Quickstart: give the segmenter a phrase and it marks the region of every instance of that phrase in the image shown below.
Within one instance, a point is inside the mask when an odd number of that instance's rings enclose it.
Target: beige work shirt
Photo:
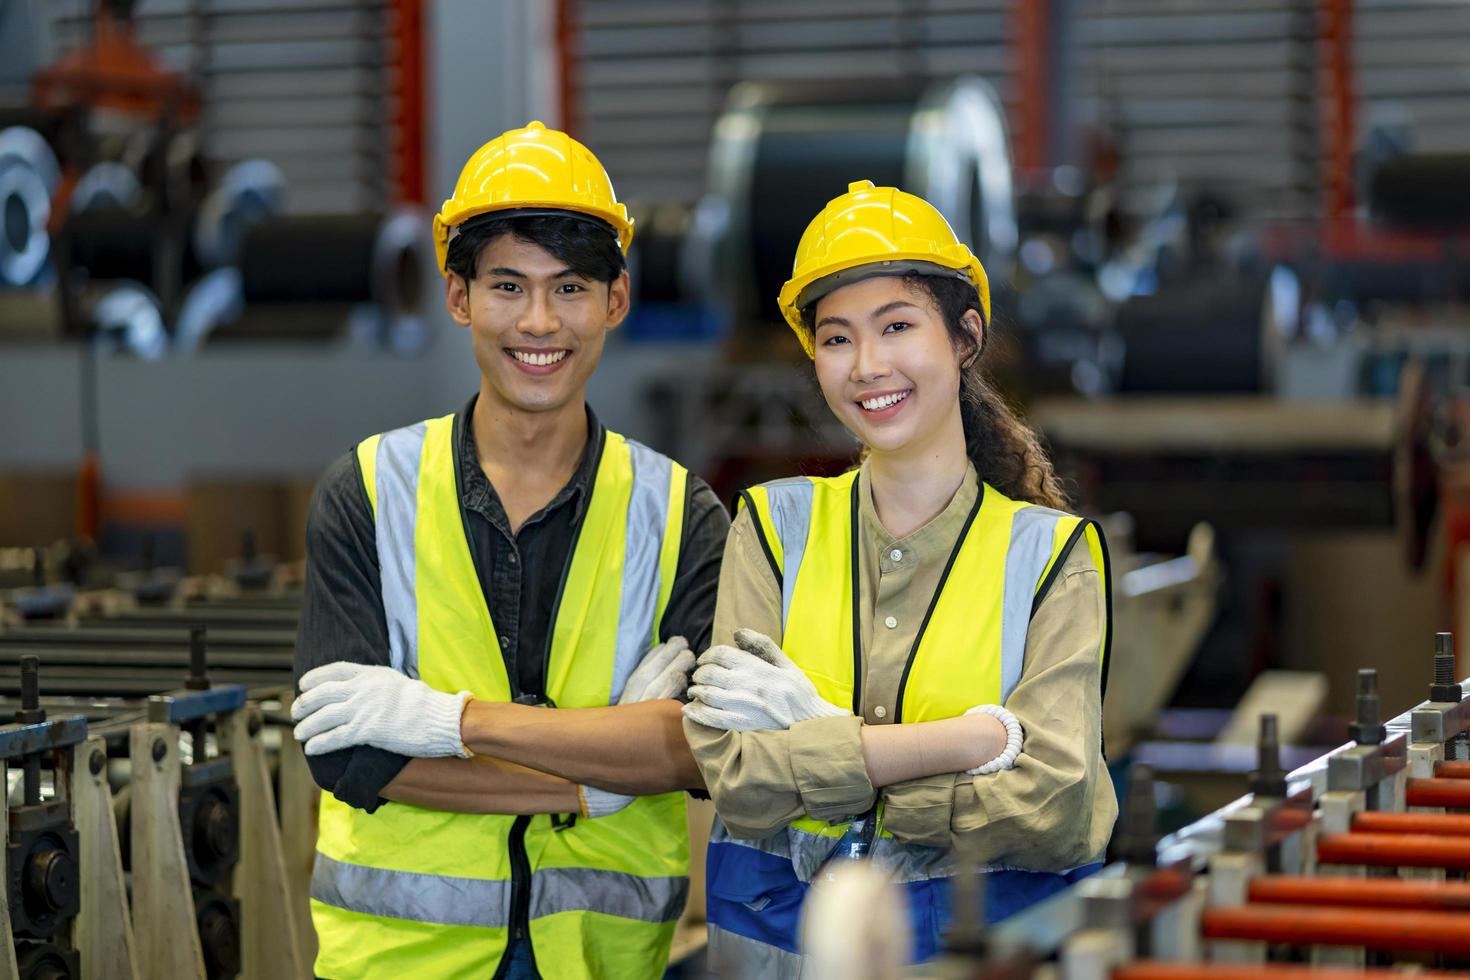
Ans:
[[[899,540],[885,532],[873,504],[867,463],[860,472],[860,580],[863,716],[811,719],[783,731],[727,732],[684,721],[685,733],[718,811],[733,837],[767,837],[804,814],[820,820],[845,820],[868,811],[880,792],[885,805],[884,826],[900,841],[949,848],[965,847],[988,864],[1042,871],[1064,871],[1102,858],[1118,810],[1102,754],[1099,653],[1106,613],[1099,578],[1086,547],[1075,547],[1029,625],[1022,676],[1005,705],[1024,726],[1024,749],[1012,770],[981,776],[948,774],[907,781],[876,790],[867,776],[860,743],[860,725],[889,723],[893,717],[901,674],[926,609],[980,488],[973,465],[949,505],[928,524]],[[726,543],[711,643],[732,644],[736,628],[751,628],[782,642],[781,590],[761,547],[749,510],[741,510]]]

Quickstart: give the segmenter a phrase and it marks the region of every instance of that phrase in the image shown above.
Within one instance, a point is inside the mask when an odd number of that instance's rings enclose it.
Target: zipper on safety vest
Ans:
[[[511,869],[511,905],[508,926],[508,941],[500,963],[494,975],[496,979],[505,976],[508,970],[512,951],[518,942],[526,943],[530,951],[533,969],[535,965],[535,951],[529,936],[529,914],[531,875],[525,843],[525,835],[532,818],[528,815],[519,815],[514,821],[509,835],[508,846]]]

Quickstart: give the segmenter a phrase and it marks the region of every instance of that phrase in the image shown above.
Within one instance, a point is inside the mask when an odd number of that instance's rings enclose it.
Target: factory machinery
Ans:
[[[0,978],[282,978],[310,976],[313,943],[306,896],[314,843],[315,786],[289,729],[292,653],[300,597],[271,589],[267,562],[236,563],[231,597],[188,597],[178,581],[157,570],[107,594],[79,593],[58,609],[39,601],[36,588],[10,593],[31,615],[0,628],[0,715],[15,722],[0,727],[0,759],[7,768],[8,810]]]
[[[1161,980],[1165,978],[1386,976],[1410,966],[1424,976],[1470,968],[1470,754],[1470,704],[1456,675],[1451,635],[1438,634],[1428,701],[1381,724],[1375,671],[1360,671],[1353,741],[1288,774],[1280,765],[1275,716],[1261,716],[1257,766],[1249,794],[1161,841],[1155,831],[1154,783],[1146,767],[1135,767],[1106,869],[989,931],[981,925],[983,875],[970,873],[955,880],[955,922],[944,957],[909,974],[902,973],[903,939],[879,921],[895,894],[885,895],[866,866],[847,867],[815,887],[805,925],[808,950],[819,957],[814,977],[875,977],[907,975],[941,978],[1061,977],[1065,980]],[[846,939],[841,945],[824,939],[838,922]]]

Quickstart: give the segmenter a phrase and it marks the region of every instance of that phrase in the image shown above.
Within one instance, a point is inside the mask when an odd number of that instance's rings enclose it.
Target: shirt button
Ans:
[[[508,562],[513,565],[516,565],[518,562],[518,556],[513,552],[508,555]]]
[[[897,619],[892,616],[888,616],[884,621],[885,626],[890,629],[893,629],[897,627],[898,623]]]
[[[506,636],[502,635],[498,639],[503,653],[511,647],[510,639]]]
[[[879,705],[874,708],[874,716],[879,719],[885,718],[887,713],[886,707],[882,705]]]
[[[896,548],[890,551],[889,556],[892,561],[897,562],[901,561],[904,553],[899,549]]]

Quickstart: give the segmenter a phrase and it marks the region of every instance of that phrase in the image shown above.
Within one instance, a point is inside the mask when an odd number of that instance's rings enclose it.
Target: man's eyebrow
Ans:
[[[513,268],[507,267],[494,267],[485,271],[487,275],[510,277],[524,279],[528,278],[525,274]]]

